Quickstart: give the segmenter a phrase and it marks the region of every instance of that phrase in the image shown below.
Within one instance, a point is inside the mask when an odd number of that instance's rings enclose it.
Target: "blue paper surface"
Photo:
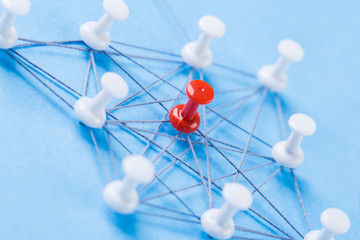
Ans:
[[[311,229],[320,229],[320,212],[329,207],[338,207],[348,213],[352,221],[352,227],[348,233],[335,239],[357,239],[360,233],[359,218],[359,202],[360,166],[359,159],[359,96],[360,29],[359,2],[354,0],[337,1],[259,1],[169,0],[168,3],[191,39],[195,40],[199,33],[197,22],[202,15],[211,14],[222,19],[228,28],[224,38],[214,40],[211,46],[215,62],[253,74],[263,65],[273,63],[278,57],[277,44],[281,39],[290,38],[299,42],[305,50],[304,61],[289,66],[289,86],[280,96],[285,121],[295,112],[306,113],[315,119],[318,127],[315,135],[305,138],[302,147],[305,153],[305,163],[294,171],[299,185]],[[73,111],[5,52],[0,50],[0,137],[0,190],[0,239],[208,239],[199,224],[189,223],[141,214],[122,216],[111,212],[103,202],[101,193],[107,179],[88,129],[80,125]],[[129,19],[123,22],[116,22],[110,30],[112,40],[177,54],[188,40],[164,2],[159,0],[127,1],[130,9]],[[102,1],[68,1],[41,0],[32,2],[31,13],[16,20],[15,26],[21,38],[43,41],[59,41],[80,40],[79,27],[83,22],[99,19],[103,13]],[[15,47],[17,52],[78,91],[82,93],[88,67],[89,52],[50,46]],[[260,189],[302,235],[306,234],[307,228],[290,171],[284,169]],[[272,145],[283,139],[273,93],[268,93],[253,135]],[[204,78],[219,92],[239,88],[261,86],[256,79],[219,67],[213,66],[204,71]],[[117,173],[121,179],[121,159],[130,154],[112,139],[118,170],[114,169],[105,130],[94,130],[106,169],[113,180]],[[200,178],[182,164],[178,163],[160,178],[174,190],[201,182]],[[153,104],[148,107],[125,108],[114,112],[121,120],[161,120],[166,112],[159,105]],[[253,208],[297,240],[302,238],[260,195],[255,193]],[[261,91],[229,118],[248,131],[252,129],[261,98]],[[200,185],[177,195],[199,216],[209,207],[204,187]],[[239,212],[235,217],[235,223],[239,226],[282,237],[286,236],[253,214]],[[242,148],[246,146],[248,135],[228,123],[224,123],[211,136]],[[127,129],[111,126],[109,130],[134,153],[141,154],[145,149],[147,141]],[[118,72],[128,81],[132,94],[141,88],[104,54],[94,53],[98,77],[107,71]],[[158,78],[122,56],[114,56],[115,60],[145,86]],[[137,62],[162,77],[182,64],[134,58]],[[213,178],[235,171],[213,148],[210,152]],[[175,57],[113,43],[115,48],[126,54],[180,60]],[[150,91],[161,100],[176,98],[178,91],[162,81]],[[280,166],[272,165],[246,174],[256,185],[260,184]],[[172,194],[149,202],[183,212],[188,211]],[[209,107],[214,108],[249,94],[249,90],[216,95],[214,102]],[[41,74],[37,73],[51,87],[73,105],[77,98]],[[252,138],[248,150],[267,156],[271,155],[271,148]],[[185,67],[168,80],[180,89],[187,80],[189,68]],[[141,205],[139,211],[196,220],[188,216],[170,213],[151,206]],[[139,196],[145,198],[169,191],[157,181]],[[168,149],[177,156],[190,146],[186,141],[177,141]],[[206,156],[203,145],[194,147],[202,169],[206,170]],[[246,155],[243,167],[248,168],[265,163],[257,157]],[[157,172],[167,166],[174,158],[165,153],[155,165]],[[96,77],[91,68],[87,96],[96,95]],[[159,123],[132,123],[133,127],[155,131]],[[154,101],[144,93],[127,104],[133,104]],[[218,190],[213,189],[214,207],[220,207],[223,202]],[[236,236],[263,239],[267,237],[236,230]],[[178,133],[166,122],[160,132],[173,136]],[[155,141],[164,148],[172,139],[159,135]],[[152,146],[146,154],[149,159],[154,159],[161,150]],[[221,118],[208,112],[208,129]],[[226,151],[227,156],[239,163],[243,154]],[[193,156],[190,151],[182,159],[197,168]],[[225,115],[232,110],[232,105],[218,111]],[[220,186],[234,178],[230,177],[218,182]],[[239,177],[239,181],[253,190],[247,182]],[[86,49],[83,44],[68,45]],[[170,108],[172,102],[165,102],[165,107]],[[286,124],[287,135],[291,131]],[[197,136],[190,136],[195,142]],[[176,102],[184,103],[185,99]]]

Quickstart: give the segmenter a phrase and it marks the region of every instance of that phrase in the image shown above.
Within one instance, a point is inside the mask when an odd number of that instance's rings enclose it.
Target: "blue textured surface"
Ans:
[[[306,156],[304,165],[295,170],[303,197],[311,228],[317,230],[320,226],[319,217],[322,210],[328,207],[339,207],[348,213],[352,220],[352,227],[348,234],[336,239],[356,239],[359,235],[359,196],[360,172],[359,151],[360,147],[359,108],[360,42],[358,42],[360,29],[359,1],[259,1],[177,1],[171,0],[170,4],[192,39],[198,36],[197,20],[204,14],[216,15],[226,23],[227,31],[223,39],[213,41],[212,48],[216,62],[255,74],[262,65],[274,62],[278,55],[275,45],[283,38],[293,38],[305,48],[305,58],[301,63],[293,64],[289,70],[290,85],[281,95],[285,119],[295,112],[303,112],[312,116],[319,125],[315,135],[305,139],[303,146]],[[111,213],[102,201],[101,193],[106,180],[88,130],[80,125],[70,109],[40,84],[5,53],[0,51],[0,88],[0,170],[0,239],[192,239],[207,238],[200,225],[141,215],[121,216]],[[85,21],[98,19],[104,12],[99,1],[71,1],[38,0],[33,2],[31,13],[17,20],[16,27],[20,37],[42,41],[79,40],[79,26]],[[112,39],[140,46],[178,53],[187,40],[162,1],[128,1],[131,12],[128,21],[115,24],[111,30]],[[53,47],[33,47],[17,50],[22,54],[80,92],[86,76],[88,53]],[[291,221],[302,234],[306,233],[306,227],[290,173],[284,170],[263,188],[264,193]],[[281,130],[274,102],[269,94],[254,134],[272,144],[282,139]],[[218,91],[247,86],[259,86],[256,80],[219,68],[212,67],[204,72],[205,79]],[[208,206],[205,192],[201,186],[188,191],[181,196],[199,216]],[[186,186],[200,181],[179,166],[164,175],[163,180],[171,186]],[[301,239],[258,195],[253,206],[296,239]],[[258,105],[260,94],[232,119],[249,131],[251,128]],[[164,113],[158,106],[134,111],[119,111],[120,116],[126,119],[161,119]],[[236,220],[241,226],[283,236],[276,231],[246,214],[238,214]],[[220,138],[244,148],[247,137],[232,131],[230,125],[223,125]],[[146,144],[122,130],[114,130],[119,138],[128,144],[134,153],[142,153]],[[119,62],[142,83],[149,83],[156,78],[123,59]],[[179,64],[139,60],[143,64],[161,76]],[[95,132],[108,169],[112,168],[110,155],[103,130]],[[105,57],[95,54],[99,75],[107,71],[121,71]],[[274,167],[249,173],[249,177],[258,184],[277,169]],[[167,85],[163,84],[152,90],[161,100],[176,96]],[[222,166],[219,154],[213,153],[214,177],[222,175],[228,168],[217,170]],[[249,150],[270,156],[270,148],[252,141]],[[185,211],[175,198],[167,197],[157,203]],[[187,67],[172,80],[178,88],[185,82],[188,72]],[[148,56],[155,56],[149,52],[113,45],[124,52]],[[235,92],[215,100],[212,106],[218,106],[237,97]],[[166,192],[164,188],[155,184],[143,196]],[[117,162],[128,154],[114,142]],[[189,146],[184,143],[175,144],[171,150],[177,154]],[[90,77],[90,95],[94,95],[95,77]],[[167,155],[157,169],[164,167],[172,159]],[[133,102],[152,101],[144,94]],[[127,78],[132,93],[140,89]],[[159,150],[152,148],[147,155],[151,160]],[[165,125],[163,132],[176,135],[169,125]],[[222,202],[215,192],[214,204],[217,208]],[[165,147],[170,140],[160,138],[156,141]],[[199,147],[199,158],[205,163],[204,154]],[[158,213],[158,209],[146,207],[146,211]],[[246,157],[245,162],[257,162],[251,157]],[[76,98],[67,97],[73,105]],[[241,153],[232,158],[240,160]],[[208,122],[216,121],[213,115]],[[154,125],[149,125],[147,129],[154,129]],[[188,161],[195,167],[193,160]],[[237,236],[249,236],[241,233]]]

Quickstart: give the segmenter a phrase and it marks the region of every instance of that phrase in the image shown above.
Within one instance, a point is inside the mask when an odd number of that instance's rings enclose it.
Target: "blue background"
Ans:
[[[360,1],[284,1],[212,1],[173,0],[168,2],[192,39],[196,39],[198,35],[197,21],[202,15],[209,14],[216,15],[226,23],[227,31],[223,39],[215,40],[211,46],[216,62],[255,74],[262,65],[274,62],[278,56],[277,43],[284,38],[296,39],[305,49],[305,57],[301,63],[293,64],[289,70],[289,86],[281,95],[285,118],[298,111],[311,115],[317,121],[318,129],[314,136],[306,138],[302,146],[306,155],[305,164],[295,170],[312,230],[320,228],[319,216],[326,207],[339,207],[348,213],[352,221],[352,227],[348,234],[335,239],[356,239],[359,235],[359,204],[360,164],[358,159],[360,146],[359,107],[360,43],[359,38],[360,26]],[[0,239],[193,239],[206,238],[199,225],[181,223],[141,215],[121,216],[111,213],[102,201],[101,192],[106,180],[101,168],[88,131],[79,125],[72,111],[45,89],[23,70],[5,52],[0,52],[0,121],[0,190]],[[32,2],[31,13],[16,20],[16,28],[20,37],[42,41],[79,40],[79,26],[86,21],[98,19],[103,13],[100,1],[66,1],[41,0]],[[187,40],[162,1],[127,1],[131,14],[127,21],[115,23],[111,30],[112,39],[136,45],[178,53]],[[84,53],[64,49],[39,47],[20,50],[24,55],[61,79],[80,90],[83,85],[89,57]],[[290,190],[292,180],[288,172],[283,172],[270,189],[264,189],[292,220],[302,233],[307,233],[294,190]],[[218,68],[212,67],[205,71],[205,78],[219,89],[229,89],[233,86],[258,86],[256,80]],[[273,145],[281,139],[280,125],[275,115],[271,117],[262,116],[255,133]],[[177,66],[143,61],[146,65],[161,75]],[[95,56],[101,73],[111,70],[118,71],[106,58]],[[146,82],[151,82],[150,76],[129,63],[123,63],[135,74]],[[246,111],[253,117],[237,119],[247,129],[251,129],[256,105]],[[122,139],[134,143],[132,150],[141,154],[145,145],[126,136]],[[143,113],[141,119],[159,119],[163,116],[149,110]],[[182,174],[174,173],[165,179],[172,184]],[[269,156],[270,150],[261,146],[253,148]],[[116,155],[117,161],[128,154],[120,149]],[[264,113],[276,112],[270,101]],[[206,207],[201,205],[195,206],[197,214],[201,214]],[[184,180],[184,186],[192,184],[196,179]],[[123,51],[137,53],[136,49],[124,48]],[[187,74],[186,69],[178,78],[184,80]],[[244,147],[247,139],[244,134],[240,145]],[[110,151],[105,147],[101,149],[107,157]],[[216,199],[215,206],[221,206],[221,199]],[[197,192],[193,192],[193,197],[202,199]],[[100,131],[96,135],[101,139],[105,139]],[[151,152],[148,156],[156,156],[156,152]],[[155,187],[149,193],[157,192]],[[271,134],[269,129],[277,129]],[[180,87],[184,82],[177,82]]]

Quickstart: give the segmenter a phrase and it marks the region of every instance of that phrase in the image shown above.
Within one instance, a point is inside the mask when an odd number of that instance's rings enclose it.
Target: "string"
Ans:
[[[203,106],[203,120],[204,124],[205,140],[206,158],[207,171],[208,183],[208,189],[209,203],[209,207],[212,208],[213,208],[212,195],[211,181],[210,166],[210,158],[208,144],[208,135],[207,126],[206,115],[205,106]]]
[[[251,140],[257,123],[260,115],[260,113],[264,103],[268,90],[267,88],[264,88],[263,93],[261,98],[259,107],[258,108],[254,122],[251,130],[243,153],[241,158],[240,163],[238,168],[241,169],[243,163],[247,152],[248,146],[249,148],[250,142]],[[238,173],[235,177],[234,182],[236,182],[238,177]]]
[[[182,24],[179,20],[175,12],[170,5],[167,0],[163,0],[163,2],[167,8],[168,10],[171,14],[177,24],[181,30],[185,37],[188,41],[191,41],[191,39],[189,35],[186,30]]]
[[[141,68],[145,70],[149,73],[160,79],[166,83],[170,86],[179,91],[185,95],[185,93],[180,89],[175,86],[166,80],[167,79],[162,78],[158,75],[149,69],[140,64],[134,60],[125,55],[118,50],[111,46],[110,47],[110,48],[117,52],[121,54],[130,61],[134,63]],[[206,108],[220,117],[224,118],[227,121],[241,130],[247,134],[251,134],[243,128],[234,123],[228,119],[225,118],[220,114],[213,110],[208,107],[206,107]],[[256,139],[268,146],[270,147],[272,146],[254,135],[252,136],[255,140]],[[111,58],[110,55],[109,57]]]
[[[295,187],[301,208],[304,216],[308,231],[310,232],[311,230],[307,216],[304,205],[301,193],[299,187],[298,183],[295,176],[294,171],[295,170],[291,169],[291,173],[293,178]]]
[[[193,146],[190,140],[189,134],[186,134],[187,138],[188,138],[188,142],[191,149],[192,154],[195,160],[201,180],[208,195],[208,197],[210,197],[209,195],[209,191],[208,189],[205,181],[204,176],[200,167],[198,159],[193,147]]]
[[[47,76],[54,80],[61,85],[68,89],[73,96],[80,96],[80,93],[75,90],[68,85],[61,81],[57,78],[52,75],[48,72],[41,68],[37,65],[29,60],[30,59],[25,58],[25,57],[14,50],[12,49],[8,50],[10,51],[19,57],[27,63],[29,64],[36,69],[43,73]],[[72,94],[73,93],[75,94]]]
[[[26,65],[20,61],[6,50],[3,50],[12,58],[24,69],[28,72],[44,86],[54,94],[61,100],[69,107],[72,109],[73,108],[72,105],[61,96],[53,89],[49,86],[43,81],[32,71]]]
[[[283,117],[281,104],[278,94],[275,94],[274,97],[275,101],[278,114],[279,119],[280,121],[280,125],[282,130],[283,138],[286,139],[286,133],[284,119]]]
[[[111,178],[106,168],[104,160],[102,156],[96,139],[92,129],[89,129],[94,146],[99,158],[103,171],[104,172],[106,177],[109,183],[110,180],[111,182]]]
[[[189,73],[188,80],[185,82],[183,87],[185,87],[185,86],[190,79],[192,79],[193,73],[193,69],[191,69]],[[157,132],[161,129],[162,125],[161,123],[156,130],[156,131],[153,135],[151,139],[152,142],[155,139],[156,135]],[[149,142],[146,147],[143,153],[144,155],[146,152],[149,148],[151,144],[151,142]],[[167,119],[168,113],[166,113],[163,118],[164,119],[162,120]],[[171,108],[174,106],[176,101],[174,100],[171,106]],[[178,95],[177,94],[176,98],[179,98],[180,94],[179,92]]]
[[[82,96],[85,96],[86,95],[89,81],[90,74],[92,62],[91,61],[91,54],[89,54],[88,65],[86,73],[85,82],[85,84]]]

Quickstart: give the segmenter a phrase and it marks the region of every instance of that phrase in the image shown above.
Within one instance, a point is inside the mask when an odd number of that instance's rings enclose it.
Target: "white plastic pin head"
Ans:
[[[250,192],[247,188],[240,184],[236,183],[227,183],[224,187],[222,192],[225,202],[223,206],[219,209],[214,208],[210,209],[203,213],[201,217],[201,224],[205,232],[211,236],[218,239],[229,239],[234,234],[235,228],[233,217],[238,210],[244,211],[250,208],[253,200],[252,196]]]
[[[280,41],[278,45],[278,51],[280,52],[281,56],[290,61],[291,62],[298,62],[302,60],[304,56],[304,52],[301,46],[296,42],[292,40],[286,39],[281,41]]]
[[[101,19],[97,22],[92,21],[84,23],[80,28],[80,34],[84,42],[89,46],[94,49],[99,50],[104,50],[109,47],[111,39],[110,35],[108,31],[112,25],[116,20],[123,21],[127,19],[129,15],[129,9],[126,3],[122,0],[104,0],[103,7],[106,12]]]
[[[120,76],[117,74],[113,72],[107,72],[102,76],[101,81],[103,89],[105,89],[112,97],[119,98],[123,98],[127,96],[129,89],[128,90],[128,85],[124,79]]]
[[[18,37],[16,29],[13,27],[16,17],[26,15],[30,10],[31,5],[30,1],[26,0],[1,0],[1,4],[5,11],[1,17],[0,22],[0,48],[4,49],[8,49],[12,47],[16,44]]]
[[[129,9],[126,3],[122,0],[104,0],[103,5],[103,7],[106,13],[112,18],[119,21],[123,21],[127,19],[129,15]]]
[[[184,61],[189,65],[195,68],[201,68],[199,69],[205,68],[211,65],[213,58],[212,53],[209,47],[211,42],[212,38],[221,38],[225,33],[225,26],[223,22],[218,18],[213,16],[208,15],[202,17],[199,21],[199,27],[202,33],[196,42],[191,42],[187,44],[183,47],[181,51],[181,55]]]
[[[328,208],[321,214],[321,218],[320,218],[322,226],[323,226],[322,230],[319,230],[311,231],[305,236],[304,240],[333,240],[335,235],[338,235],[346,233],[349,229],[351,224],[351,222],[347,214],[341,210],[336,208]]]
[[[106,114],[105,107],[113,97],[118,98],[123,98],[127,95],[129,90],[126,81],[122,77],[115,73],[111,72],[108,72],[103,75],[101,80],[103,89],[93,98],[91,98],[84,96],[79,98],[76,102],[74,108],[75,113],[81,122],[88,126],[92,128],[102,128],[105,123],[106,119]]]
[[[211,38],[221,38],[224,36],[226,28],[225,27],[224,23],[218,18],[214,16],[209,15],[201,17],[198,24],[200,31]]]
[[[286,72],[291,62],[297,62],[302,60],[304,56],[304,52],[301,46],[293,40],[287,39],[280,41],[278,45],[278,49],[281,55],[277,62],[272,65],[266,65],[261,68],[258,72],[258,77],[260,81],[263,85],[267,87],[271,90],[276,92],[281,91],[285,89],[287,85],[287,77]]]
[[[110,208],[119,213],[124,214],[129,214],[134,212],[137,206],[139,201],[139,197],[136,189],[138,185],[143,183],[147,183],[151,181],[154,175],[154,170],[153,166],[149,160],[144,157],[140,155],[132,155],[123,159],[122,167],[125,174],[125,178],[121,181],[112,181],[106,185],[103,191],[103,197],[106,203]]]
[[[30,1],[26,0],[2,0],[1,3],[2,7],[8,12],[13,14],[17,16],[22,16],[27,14],[30,10],[31,5]]]
[[[303,163],[304,159],[304,155],[302,150],[300,146],[304,136],[309,136],[315,133],[316,129],[316,123],[312,118],[307,115],[298,113],[291,116],[289,120],[289,125],[292,130],[292,132],[286,141],[282,141],[273,146],[272,151],[272,155],[275,160],[280,164],[285,167],[291,168],[295,168],[299,166]]]
[[[240,184],[236,183],[227,183],[224,187],[222,193],[222,195],[225,201],[232,206],[237,210],[244,210],[242,211],[249,209],[252,203],[252,196],[248,189],[244,186]]]
[[[141,155],[132,155],[127,157],[123,160],[122,167],[124,174],[134,180],[137,183],[147,183],[152,180],[152,179],[154,175],[154,170],[153,166],[149,160],[143,156]]]
[[[289,126],[297,135],[302,136],[310,136],[314,134],[316,130],[316,124],[314,120],[312,118],[305,114],[297,113],[298,114],[293,114],[290,118],[288,122]]]

